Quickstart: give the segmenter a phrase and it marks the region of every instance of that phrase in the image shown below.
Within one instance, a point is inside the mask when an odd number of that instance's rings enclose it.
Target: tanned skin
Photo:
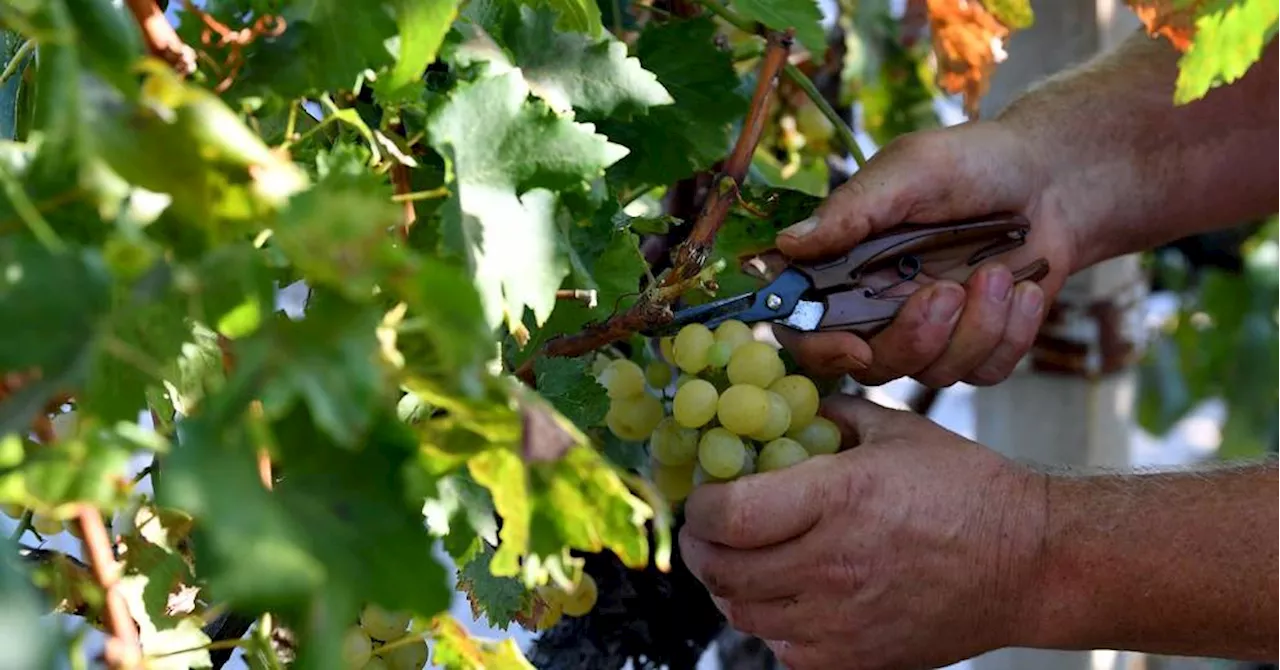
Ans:
[[[702,485],[690,495],[680,539],[683,557],[736,628],[763,637],[790,669],[880,670],[938,667],[999,648],[1114,649],[1263,661],[1277,659],[1278,474],[1275,461],[1182,472],[1114,473],[1055,472],[1013,461],[921,417],[838,395],[824,402],[822,413],[841,426],[848,451],[728,483]],[[1177,55],[1166,43],[1138,34],[1114,51],[1032,90],[993,120],[908,135],[888,146],[826,201],[815,217],[780,235],[777,245],[794,257],[817,257],[846,250],[871,233],[901,222],[934,223],[1004,211],[1023,213],[1033,223],[1029,243],[1007,266],[1046,257],[1054,270],[1041,284],[1013,283],[1009,267],[989,263],[965,285],[924,281],[891,326],[868,342],[843,332],[805,336],[779,330],[779,338],[815,375],[846,372],[871,385],[907,375],[932,386],[999,383],[1027,351],[1051,299],[1070,274],[1111,257],[1273,213],[1277,208],[1277,52],[1275,43],[1243,79],[1185,107],[1172,106]]]

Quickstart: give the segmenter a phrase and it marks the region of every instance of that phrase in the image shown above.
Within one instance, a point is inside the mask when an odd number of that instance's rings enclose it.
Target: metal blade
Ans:
[[[750,293],[727,298],[681,310],[676,312],[672,321],[661,326],[642,332],[644,336],[657,337],[675,335],[683,327],[692,323],[701,323],[712,329],[726,320],[732,319],[749,309],[755,301],[755,293]]]
[[[826,309],[823,303],[804,300],[799,300],[790,315],[784,318],[773,320],[778,324],[801,331],[810,332],[816,330],[825,314]]]

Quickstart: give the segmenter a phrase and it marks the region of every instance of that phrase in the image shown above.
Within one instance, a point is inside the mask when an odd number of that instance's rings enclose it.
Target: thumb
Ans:
[[[903,422],[917,420],[918,416],[911,412],[885,407],[865,398],[843,394],[826,397],[821,404],[819,413],[832,421],[840,428],[842,436],[842,447],[848,448],[860,445],[870,441],[882,440],[899,431],[904,426]]]

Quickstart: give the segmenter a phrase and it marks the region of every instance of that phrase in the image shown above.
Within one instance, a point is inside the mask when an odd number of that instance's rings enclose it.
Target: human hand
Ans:
[[[811,218],[781,232],[775,243],[782,252],[796,259],[816,259],[845,252],[870,234],[900,223],[944,223],[1001,212],[1021,213],[1032,223],[1026,244],[1000,262],[986,262],[963,286],[950,280],[919,285],[888,328],[866,341],[849,332],[801,333],[781,327],[774,328],[777,338],[813,376],[848,374],[863,384],[876,385],[907,375],[930,387],[941,388],[961,381],[986,386],[1005,380],[1032,344],[1045,313],[1045,305],[1055,296],[1073,267],[1073,239],[1062,208],[1049,197],[1048,175],[1019,134],[992,121],[907,134],[888,144],[847,182],[833,192]],[[1013,281],[1012,271],[1038,258],[1049,260],[1050,272],[1040,283]]]
[[[841,426],[845,443],[857,447],[832,455],[815,457],[785,469],[698,487],[685,502],[685,523],[679,535],[682,558],[735,628],[764,639],[788,670],[840,668],[862,670],[939,667],[1026,639],[1027,607],[1033,606],[1038,552],[1044,520],[1044,487],[1039,475],[916,414],[885,408],[861,398],[837,396],[825,400],[822,413]]]

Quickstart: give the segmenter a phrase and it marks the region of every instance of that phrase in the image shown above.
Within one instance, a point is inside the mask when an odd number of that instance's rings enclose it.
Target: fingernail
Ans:
[[[1031,284],[1020,290],[1017,302],[1018,308],[1024,315],[1033,317],[1038,315],[1042,307],[1043,299],[1043,294],[1039,287]]]
[[[963,302],[964,296],[963,290],[958,287],[942,284],[935,287],[929,300],[927,314],[930,321],[936,324],[943,324],[950,323],[957,315]]]
[[[986,297],[990,300],[997,303],[1003,303],[1008,301],[1012,294],[1014,286],[1011,273],[1002,267],[994,267],[987,271]]]
[[[813,231],[818,226],[818,220],[816,216],[811,216],[780,231],[780,234],[800,238],[804,237]]]

